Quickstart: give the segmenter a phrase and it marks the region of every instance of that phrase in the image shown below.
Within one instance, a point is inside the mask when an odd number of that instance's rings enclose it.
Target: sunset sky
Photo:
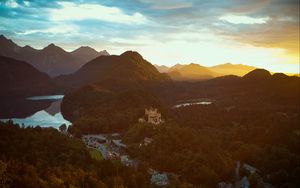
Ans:
[[[119,54],[127,50],[136,50],[151,63],[170,66],[178,63],[182,64],[195,63],[208,66],[230,62],[236,64],[245,64],[264,68],[276,72],[299,73],[299,0],[175,0],[95,0],[87,1],[81,0],[75,1],[23,0],[0,0],[0,32],[20,45],[30,45],[35,48],[42,48],[53,42],[69,51],[79,47],[88,45],[98,50],[106,50],[112,54]]]

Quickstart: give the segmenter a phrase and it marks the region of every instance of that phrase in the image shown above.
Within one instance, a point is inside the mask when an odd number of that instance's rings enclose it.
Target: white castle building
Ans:
[[[140,118],[139,121],[140,122],[142,123],[145,122],[157,125],[162,123],[165,121],[162,118],[161,112],[160,114],[156,108],[148,108],[150,109],[145,109],[145,111],[146,121],[144,118]]]

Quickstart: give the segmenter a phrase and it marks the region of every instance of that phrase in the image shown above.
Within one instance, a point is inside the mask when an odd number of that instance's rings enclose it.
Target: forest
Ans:
[[[63,101],[62,110],[65,117],[70,119],[74,124],[68,130],[73,134],[79,137],[83,134],[119,131],[124,135],[124,141],[129,145],[128,152],[132,157],[140,161],[147,168],[153,168],[161,171],[178,174],[179,178],[174,180],[174,186],[183,182],[187,186],[215,187],[220,181],[235,182],[235,171],[237,161],[254,167],[258,170],[254,174],[244,171],[240,172],[249,176],[250,184],[254,187],[264,187],[265,182],[277,187],[299,187],[300,163],[299,88],[299,78],[277,74],[271,75],[268,71],[257,69],[242,77],[228,76],[200,82],[189,83],[185,82],[177,82],[167,86],[173,94],[166,98],[159,89],[155,92],[148,90],[125,90],[118,92],[105,89],[98,84],[80,89],[66,95]],[[157,126],[146,123],[138,123],[138,119],[144,116],[144,109],[152,106],[158,108],[165,120],[163,124]],[[177,108],[168,105],[168,99],[173,100],[173,104],[180,100],[206,98],[213,99],[210,105],[194,105]],[[150,145],[140,147],[145,137],[154,139]]]
[[[150,187],[147,175],[144,169],[135,169],[123,166],[117,161],[113,161],[103,160],[99,161],[92,159],[82,141],[77,138],[70,138],[61,133],[57,130],[52,128],[23,128],[10,122],[6,123],[0,123],[0,187],[23,188],[51,188],[49,187],[70,188],[82,187],[89,188],[119,188],[130,187],[134,188],[145,187]]]
[[[259,110],[259,111],[248,109],[248,114],[242,110],[236,109],[231,112],[223,111],[216,106],[203,106],[199,105],[176,109],[174,112],[174,118],[166,123],[156,127],[145,124],[137,124],[127,131],[125,138],[127,142],[131,144],[130,151],[132,155],[145,161],[150,165],[163,171],[172,172],[181,175],[181,179],[194,185],[203,185],[209,187],[213,187],[220,181],[225,180],[233,182],[235,177],[234,169],[237,161],[251,165],[258,169],[257,172],[249,177],[250,183],[253,187],[264,187],[263,183],[267,182],[277,187],[299,187],[300,167],[300,155],[299,151],[300,145],[299,122],[299,116],[292,113],[288,114]],[[145,137],[153,138],[153,142],[149,145],[141,147],[139,145]]]

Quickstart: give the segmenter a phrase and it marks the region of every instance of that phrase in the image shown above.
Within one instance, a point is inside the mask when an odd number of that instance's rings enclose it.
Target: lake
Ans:
[[[18,123],[20,126],[24,125],[25,127],[30,126],[36,127],[34,126],[49,127],[57,128],[63,124],[70,125],[71,123],[65,119],[63,117],[61,113],[60,108],[61,102],[63,98],[63,95],[50,95],[46,96],[35,96],[24,99],[20,99],[11,101],[6,101],[1,103],[0,108],[1,106],[0,112],[6,112],[1,114],[0,121],[4,121],[13,120],[14,123]]]
[[[173,108],[178,108],[190,106],[195,105],[208,105],[213,104],[213,101],[215,100],[204,98],[200,98],[202,99],[194,99],[186,100],[178,101],[177,104],[172,107]]]

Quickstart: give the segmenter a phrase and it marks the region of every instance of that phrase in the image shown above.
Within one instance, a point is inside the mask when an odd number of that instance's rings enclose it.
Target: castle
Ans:
[[[146,120],[142,118],[139,119],[139,122],[145,122],[157,125],[162,123],[165,121],[162,119],[161,112],[160,114],[156,108],[148,108],[150,109],[145,109],[145,115],[147,118],[147,120]]]

